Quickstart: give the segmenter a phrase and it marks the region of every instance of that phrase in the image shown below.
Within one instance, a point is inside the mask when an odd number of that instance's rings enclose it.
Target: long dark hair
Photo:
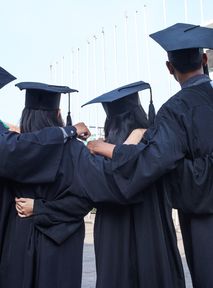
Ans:
[[[24,108],[22,114],[20,121],[20,131],[21,133],[28,132],[34,132],[46,127],[59,126],[64,126],[63,119],[62,121],[61,113],[57,110],[53,110],[49,111],[45,110],[37,110],[26,108]]]
[[[122,144],[133,130],[137,128],[148,128],[148,121],[147,116],[142,106],[139,106],[133,110],[127,112],[113,117],[107,117],[105,122],[104,129],[105,136],[106,142],[114,144]]]

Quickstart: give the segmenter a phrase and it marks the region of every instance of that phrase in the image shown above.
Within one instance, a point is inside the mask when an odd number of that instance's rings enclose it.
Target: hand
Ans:
[[[135,145],[139,143],[143,137],[143,136],[147,129],[139,128],[138,129],[134,129],[128,137],[124,143],[125,144],[129,145],[130,144],[135,144]]]
[[[34,199],[28,198],[15,198],[16,205],[15,206],[19,216],[23,218],[26,217],[28,217],[33,215]]]
[[[89,141],[87,145],[87,146],[91,153],[94,154],[98,154],[104,156],[108,158],[112,158],[113,153],[115,146],[115,145],[108,143],[104,142],[104,140],[102,139],[97,139],[99,140]]]
[[[81,122],[74,125],[75,129],[76,127],[78,138],[82,140],[86,140],[87,138],[91,136],[91,133],[88,128],[85,124],[86,123]]]
[[[87,147],[90,151],[90,153],[94,154],[98,154],[98,151],[100,147],[102,147],[103,142],[104,144],[104,139],[100,138],[99,139],[90,141],[87,143]]]

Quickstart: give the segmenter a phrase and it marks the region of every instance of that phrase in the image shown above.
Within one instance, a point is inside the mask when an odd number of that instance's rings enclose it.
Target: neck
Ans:
[[[177,72],[176,75],[176,79],[179,83],[181,85],[186,81],[191,78],[195,76],[202,75],[203,73],[202,67],[201,69],[196,70],[191,72],[185,73],[180,73],[176,71]]]

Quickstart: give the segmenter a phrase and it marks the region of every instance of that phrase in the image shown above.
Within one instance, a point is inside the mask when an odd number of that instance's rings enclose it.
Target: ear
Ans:
[[[206,64],[207,66],[208,58],[206,53],[203,53],[202,58],[202,63],[205,67]]]
[[[61,113],[61,110],[59,108],[57,112],[57,115],[58,119]]]
[[[166,61],[166,65],[171,75],[174,75],[174,70],[175,72],[173,65],[170,63],[172,62]]]

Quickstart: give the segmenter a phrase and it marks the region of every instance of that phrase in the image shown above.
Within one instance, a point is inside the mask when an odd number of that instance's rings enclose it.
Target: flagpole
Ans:
[[[203,11],[204,13],[203,6],[203,2],[204,1],[200,0],[200,4],[201,18],[201,24],[204,24],[204,14]]]
[[[125,15],[125,23],[124,27],[125,29],[124,34],[125,40],[124,38],[125,42],[125,50],[126,66],[126,80],[128,83],[129,75],[129,70],[128,72],[129,68],[128,53],[128,16],[126,12]]]
[[[53,81],[53,65],[51,64],[49,65],[50,73],[50,82],[52,85]]]
[[[80,74],[79,70],[80,54],[80,48],[78,48],[77,51],[77,62],[76,67],[77,65],[76,69],[77,71],[76,73],[77,79],[76,78],[77,82],[76,80],[77,84],[77,90],[79,90],[79,78],[80,80],[79,76],[79,72]],[[81,120],[80,113],[81,113],[80,106],[80,97],[76,98],[78,99],[77,104],[78,102],[78,108],[77,106],[78,113],[78,117],[77,121],[80,121]]]
[[[148,40],[149,40],[148,30],[147,23],[147,7],[148,6],[144,5],[144,23],[145,39],[146,54],[147,56],[146,58],[147,62],[148,78],[149,83],[151,80],[151,76],[150,65],[150,61],[149,46]]]
[[[96,95],[97,91],[97,87],[96,76],[97,72],[96,61],[96,44],[97,38],[95,34],[93,37],[94,38],[93,47],[93,58],[94,74],[94,95]],[[99,119],[98,114],[98,105],[96,104],[95,103],[96,107],[96,139],[98,135],[98,117]]]
[[[101,32],[102,34],[102,58],[103,62],[102,60],[103,70],[103,80],[104,92],[106,89],[106,69],[105,54],[105,34],[104,29],[103,27]]]
[[[73,88],[74,86],[74,58],[75,54],[74,56],[75,53],[73,48],[72,47],[71,56],[71,84]],[[72,113],[72,120],[74,119],[75,122],[74,115],[75,117],[75,108],[73,104],[74,103],[73,101],[73,97],[71,97],[70,102]]]
[[[137,79],[141,78],[140,77],[140,65],[139,61],[140,63],[139,53],[139,49],[138,34],[138,20],[137,22],[138,18],[138,11],[136,11],[135,14],[135,36],[136,50],[136,54],[137,70]]]
[[[184,0],[184,17],[186,24],[188,20],[188,9],[187,0]]]
[[[62,57],[61,68],[61,85],[65,84],[64,83],[64,56]]]
[[[87,66],[86,71],[86,88],[87,102],[89,98],[89,54],[90,46],[90,42],[91,41],[87,40],[87,48],[86,52],[87,50],[86,59],[87,59],[86,64]],[[89,127],[91,125],[90,120],[91,122],[90,115],[90,107],[87,109],[89,109],[88,112],[88,123]]]
[[[163,0],[163,12],[164,18],[163,16],[164,22],[164,27],[168,26],[167,25],[167,19],[166,6],[166,0]]]
[[[58,83],[58,61],[56,61],[56,63],[55,68],[56,66],[55,71],[55,83]]]
[[[117,83],[118,81],[118,69],[117,54],[117,27],[115,24],[114,29],[114,67],[115,81],[115,85],[119,84]]]

